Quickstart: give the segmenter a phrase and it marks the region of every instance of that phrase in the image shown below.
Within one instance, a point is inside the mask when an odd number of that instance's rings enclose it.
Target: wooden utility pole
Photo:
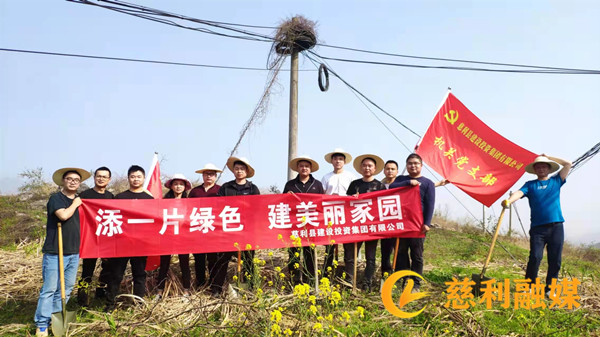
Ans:
[[[298,124],[298,51],[293,50],[291,54],[290,84],[290,94],[289,117],[289,131],[288,154],[288,163],[297,156],[297,146]],[[288,180],[291,180],[295,178],[295,172],[288,168]]]

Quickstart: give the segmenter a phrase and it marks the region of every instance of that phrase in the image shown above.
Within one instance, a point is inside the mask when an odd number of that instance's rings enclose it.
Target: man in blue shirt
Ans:
[[[526,182],[523,187],[508,199],[502,202],[502,207],[507,207],[513,202],[525,196],[529,199],[531,212],[530,245],[530,253],[526,271],[526,278],[534,282],[537,277],[541,261],[543,257],[543,250],[546,245],[548,257],[548,270],[545,291],[547,296],[549,296],[552,279],[557,279],[561,264],[562,249],[564,240],[563,217],[560,204],[560,191],[572,166],[572,162],[543,154],[525,168],[526,172],[537,175],[537,179]],[[563,166],[558,174],[551,177],[548,176],[559,169],[559,164]]]

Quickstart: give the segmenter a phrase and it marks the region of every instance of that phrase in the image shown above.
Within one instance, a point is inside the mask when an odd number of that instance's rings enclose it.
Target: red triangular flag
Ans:
[[[158,154],[155,152],[153,159],[151,167],[149,171],[146,179],[144,188],[152,194],[155,199],[162,199],[162,183],[160,177],[160,170],[158,158]],[[147,259],[145,270],[150,271],[157,269],[160,264],[160,256],[149,256]]]

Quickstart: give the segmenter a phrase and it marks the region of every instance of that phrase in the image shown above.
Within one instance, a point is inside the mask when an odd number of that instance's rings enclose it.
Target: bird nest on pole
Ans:
[[[275,35],[275,40],[273,48],[276,53],[280,55],[288,55],[295,52],[299,52],[313,48],[317,42],[317,38],[315,30],[316,23],[301,16],[296,16],[284,22],[279,26]]]

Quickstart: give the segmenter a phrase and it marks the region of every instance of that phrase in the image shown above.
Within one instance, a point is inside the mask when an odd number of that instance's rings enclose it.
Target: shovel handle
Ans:
[[[495,231],[489,251],[485,262],[482,271],[480,275],[480,279],[483,279],[485,272],[490,261],[493,250],[499,233],[500,227],[506,210],[507,209],[503,207],[499,218],[496,227]]]
[[[394,253],[393,263],[392,268],[392,273],[396,272],[395,271],[397,260],[398,254],[399,242],[399,238],[396,238]],[[389,260],[388,261],[389,263]]]
[[[58,222],[57,225],[58,241],[59,263],[59,273],[60,277],[61,293],[61,298],[63,301],[66,299],[65,288],[64,269],[63,246],[62,230],[62,226],[61,222]]]

